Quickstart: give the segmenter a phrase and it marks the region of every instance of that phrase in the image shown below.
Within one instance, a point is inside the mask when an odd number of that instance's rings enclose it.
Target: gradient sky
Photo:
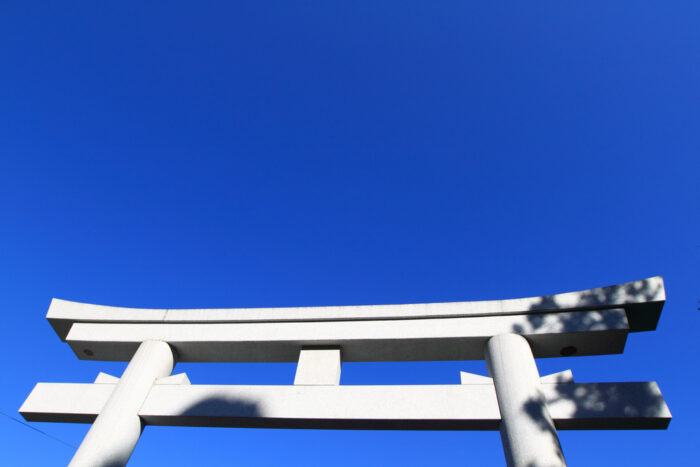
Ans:
[[[0,3],[0,294],[3,316],[1,411],[12,418],[36,382],[91,382],[100,370],[119,376],[125,363],[79,362],[44,319],[51,297],[109,305],[157,308],[346,305],[499,299],[564,292],[664,275],[668,298],[656,332],[631,334],[624,355],[538,360],[541,374],[572,368],[577,382],[657,381],[675,417],[667,431],[588,431],[559,433],[569,465],[690,465],[700,457],[697,439],[700,275],[700,2],[405,2],[335,1],[137,2],[27,2]],[[498,432],[417,432],[315,431],[147,427],[129,465],[372,465],[504,465]],[[460,370],[485,373],[484,362],[344,364],[341,384],[457,384]],[[8,465],[63,465],[74,450],[4,416],[0,417],[1,463]],[[180,364],[194,384],[292,384],[293,364]],[[36,428],[77,447],[88,425],[33,423]]]

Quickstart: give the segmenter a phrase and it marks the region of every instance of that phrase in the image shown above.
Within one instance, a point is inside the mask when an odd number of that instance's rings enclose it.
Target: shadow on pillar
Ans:
[[[576,421],[576,426],[569,426],[567,420],[555,422],[555,430],[548,424],[543,422],[543,407],[539,400],[526,401],[523,411],[535,421],[540,429],[547,432],[558,442],[557,429],[589,429],[582,420],[587,418],[600,419],[606,412],[623,413],[628,416],[623,419],[611,420],[611,429],[663,429],[668,425],[654,424],[642,427],[637,416],[643,417],[659,413],[666,405],[663,398],[652,385],[640,385],[636,394],[628,395],[624,400],[613,387],[588,383],[585,388],[561,382],[562,397],[546,401],[552,405],[561,399],[568,400],[574,399],[578,401],[574,415],[571,419]],[[634,312],[636,321],[642,323],[637,330],[651,330],[657,326],[654,316],[658,317],[658,304],[644,303],[656,297],[661,286],[647,280],[583,292],[574,308],[581,311],[617,308],[624,308],[626,312],[624,316],[618,313],[602,313],[602,321],[596,321],[611,329],[616,329],[628,324],[630,314]],[[556,296],[544,296],[530,307],[530,311],[544,313],[527,315],[529,330],[518,325],[513,326],[512,333],[519,334],[540,329],[545,325],[545,312],[558,310],[562,308],[555,300]],[[561,315],[558,326],[562,332],[573,332],[584,329],[589,329],[596,324],[590,314],[583,313]],[[631,297],[636,304],[611,306],[619,296]],[[562,356],[575,356],[576,348],[564,346],[561,350]],[[529,467],[540,467],[532,463]]]

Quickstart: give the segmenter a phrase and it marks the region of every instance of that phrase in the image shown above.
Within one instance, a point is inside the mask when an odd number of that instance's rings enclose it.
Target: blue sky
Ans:
[[[119,376],[125,363],[79,362],[44,319],[51,297],[117,306],[175,308],[343,305],[500,299],[563,292],[664,275],[668,299],[656,332],[631,334],[624,355],[539,360],[541,374],[571,368],[578,382],[657,380],[675,418],[667,431],[560,432],[569,465],[652,465],[693,463],[700,454],[697,442],[698,327],[700,236],[700,5],[696,2],[493,2],[245,1],[241,2],[2,2],[0,8],[0,281],[3,317],[1,411],[13,416],[36,382],[90,382],[100,370]],[[504,464],[498,432],[382,432],[262,430],[147,427],[129,465],[378,465]],[[459,370],[486,372],[482,362],[344,364],[341,384],[459,383]],[[0,417],[4,465],[62,465],[70,460],[73,450],[5,417]],[[287,384],[293,381],[294,364],[177,366],[196,384]],[[89,426],[35,423],[34,427],[77,446]]]

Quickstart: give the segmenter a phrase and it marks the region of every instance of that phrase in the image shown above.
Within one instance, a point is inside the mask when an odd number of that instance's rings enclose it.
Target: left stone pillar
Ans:
[[[146,398],[156,378],[170,375],[175,363],[175,354],[166,342],[153,340],[141,343],[105,405],[91,427],[69,465],[73,467],[91,467],[96,466],[113,467],[126,465],[137,443],[143,428],[138,412]]]

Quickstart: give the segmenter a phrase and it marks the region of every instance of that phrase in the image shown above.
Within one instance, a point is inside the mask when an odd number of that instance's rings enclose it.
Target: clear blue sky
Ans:
[[[664,275],[668,299],[656,332],[631,334],[624,355],[539,360],[542,374],[572,368],[578,382],[657,380],[675,417],[667,431],[560,432],[569,465],[669,465],[690,465],[700,456],[697,440],[700,274],[700,4],[696,2],[507,2],[241,1],[233,2],[3,2],[0,6],[0,293],[2,316],[0,410],[13,416],[36,382],[90,382],[100,370],[119,375],[125,364],[78,361],[44,319],[51,297],[110,305],[171,308],[373,304],[496,299],[563,292]],[[165,428],[147,427],[129,465],[425,465],[504,465],[498,432],[375,432]],[[460,370],[486,371],[482,362],[345,364],[343,384],[458,383]],[[1,463],[8,465],[62,465],[72,457],[73,450],[5,417],[0,417]],[[294,365],[209,365],[177,365],[194,383],[285,384],[293,381]],[[88,425],[34,424],[37,428],[77,446]]]

